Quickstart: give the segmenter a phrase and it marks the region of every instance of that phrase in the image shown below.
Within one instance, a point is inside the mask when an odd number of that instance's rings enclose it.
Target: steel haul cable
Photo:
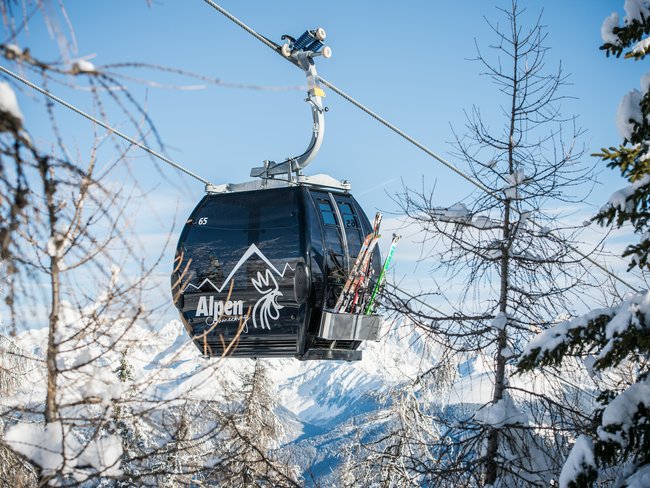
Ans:
[[[319,81],[343,98],[412,144],[447,167],[479,189],[498,200],[504,200],[500,195],[437,154],[373,111],[325,79],[319,76]],[[258,33],[212,0],[202,0],[213,8],[284,58],[281,53],[280,46]],[[640,290],[602,265],[570,243],[564,242],[569,249],[636,293],[640,293]],[[544,228],[540,223],[531,222],[538,228]]]
[[[65,101],[48,91],[42,88],[4,67],[0,65],[0,71],[46,96],[56,102],[80,115],[134,145],[178,170],[207,185],[211,184],[209,180],[205,179],[200,176],[168,158],[109,125]]]

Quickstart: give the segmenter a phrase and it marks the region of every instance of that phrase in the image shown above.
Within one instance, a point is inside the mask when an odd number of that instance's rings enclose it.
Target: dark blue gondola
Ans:
[[[350,193],[348,184],[323,175],[307,177],[300,172],[316,155],[322,141],[324,126],[322,95],[313,60],[321,52],[297,49],[289,42],[281,50],[306,72],[309,86],[308,101],[312,109],[313,127],[312,139],[306,153],[281,163],[265,162],[264,167],[252,169],[251,175],[260,178],[249,183],[206,187],[207,194],[193,211],[180,236],[172,278],[172,294],[185,328],[203,355],[231,357],[295,357],[302,360],[316,359],[361,360],[359,348],[363,340],[378,340],[380,317],[376,315],[342,313],[335,311],[335,304],[367,235],[373,230],[364,212]],[[381,265],[379,253],[375,252],[371,261],[374,280],[379,274]],[[324,29],[306,32],[302,37],[318,34],[319,42],[325,39]],[[369,289],[375,284],[371,278]]]

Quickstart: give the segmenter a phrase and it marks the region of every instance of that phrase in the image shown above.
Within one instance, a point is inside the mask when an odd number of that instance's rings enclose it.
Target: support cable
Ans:
[[[42,88],[4,67],[0,65],[0,71],[44,95],[63,106],[73,111],[121,138],[134,145],[178,170],[207,185],[211,185],[210,181],[200,176],[152,149],[100,120],[81,110],[50,92]]]
[[[503,197],[454,165],[428,148],[382,117],[325,79],[319,76],[320,82],[349,102],[427,154],[460,176],[473,185],[499,201],[504,201]],[[209,5],[271,49],[282,56],[280,46],[258,33],[212,0],[203,0]],[[570,243],[564,243],[568,248],[607,274],[633,291],[639,293],[639,289],[609,270],[605,265],[598,263],[595,259],[581,251]],[[541,224],[533,222],[535,226],[541,229]]]
[[[495,192],[454,165],[425,146],[385,119],[365,106],[355,99],[335,86],[324,78],[319,77],[321,82],[330,89],[380,123],[396,133],[407,141],[438,161],[445,166],[481,190],[498,200],[503,200],[503,198]]]
[[[227,18],[264,44],[276,52],[280,54],[280,46],[267,38],[258,33],[240,20],[236,17],[224,9],[212,0],[204,0],[207,4],[219,12]]]

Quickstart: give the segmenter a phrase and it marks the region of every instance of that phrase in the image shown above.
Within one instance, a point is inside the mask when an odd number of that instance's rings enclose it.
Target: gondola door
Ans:
[[[335,304],[347,277],[356,259],[365,235],[370,232],[371,228],[367,219],[351,196],[346,194],[341,194],[319,191],[312,191],[311,195],[318,212],[322,230],[323,240],[323,271],[326,277],[326,287],[325,308],[332,308]]]
[[[350,268],[350,258],[346,240],[346,234],[341,224],[341,220],[336,201],[330,193],[313,191],[311,194],[318,212],[323,240],[323,257],[322,266],[325,279],[325,297],[324,304],[325,308],[333,307],[345,281]]]

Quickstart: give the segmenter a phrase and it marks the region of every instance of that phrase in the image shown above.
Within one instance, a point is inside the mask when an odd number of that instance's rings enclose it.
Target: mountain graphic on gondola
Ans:
[[[221,293],[228,285],[239,269],[252,257],[256,256],[262,260],[267,266],[265,272],[258,271],[256,277],[251,279],[251,282],[260,296],[253,307],[252,314],[252,320],[254,328],[271,329],[271,322],[277,320],[280,316],[279,310],[284,307],[276,302],[283,294],[279,290],[277,281],[273,274],[274,272],[278,277],[283,278],[287,269],[294,270],[287,262],[281,273],[260,250],[255,244],[252,244],[235,265],[233,269],[220,287],[216,285],[206,277],[199,285],[189,284],[183,289],[183,294],[190,288],[200,291],[206,285],[210,285],[217,293]]]
[[[294,270],[287,262],[285,265],[281,273],[259,249],[255,244],[251,244],[247,250],[238,261],[228,276],[224,281],[220,287],[214,284],[209,278],[205,278],[199,285],[189,284],[181,291],[185,293],[188,289],[192,288],[199,291],[206,285],[210,285],[215,290],[220,293],[226,288],[236,273],[251,257],[256,256],[260,258],[275,274],[281,278],[285,276],[287,269],[294,271]]]

